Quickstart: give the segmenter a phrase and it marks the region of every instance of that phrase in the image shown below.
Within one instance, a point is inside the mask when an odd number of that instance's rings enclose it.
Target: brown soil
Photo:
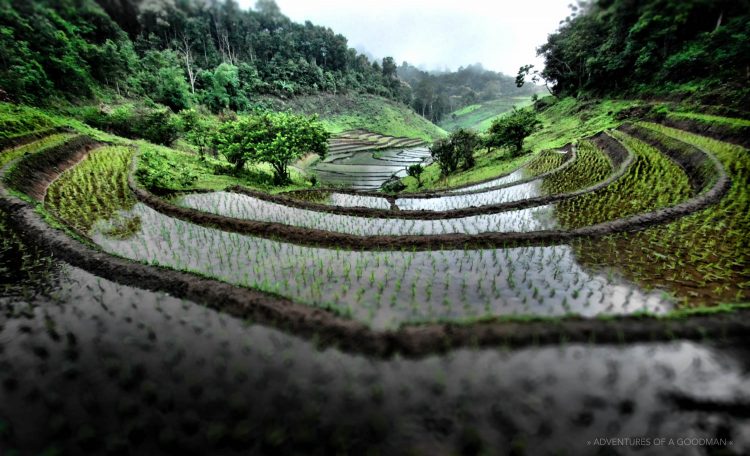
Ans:
[[[8,149],[22,146],[38,140],[47,136],[57,133],[68,132],[73,132],[69,127],[53,127],[46,129],[40,130],[26,134],[4,138],[0,139],[0,150]]]
[[[84,136],[76,136],[62,144],[32,155],[20,161],[16,167],[7,175],[7,180],[13,188],[30,196],[38,201],[43,202],[48,186],[65,170],[75,165],[87,155],[92,150],[103,145],[88,137]]]

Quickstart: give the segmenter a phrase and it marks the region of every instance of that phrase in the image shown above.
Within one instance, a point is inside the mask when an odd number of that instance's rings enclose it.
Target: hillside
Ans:
[[[461,128],[467,128],[482,132],[488,129],[493,119],[509,111],[514,107],[519,108],[529,105],[532,98],[524,96],[501,98],[468,105],[449,114],[439,123],[440,127],[448,131],[452,131]]]
[[[411,89],[411,99],[402,99],[411,105],[414,110],[435,123],[439,123],[450,117],[450,113],[472,105],[492,102],[496,100],[509,100],[522,97],[529,97],[542,91],[541,87],[529,84],[522,87],[518,87],[513,77],[486,69],[479,63],[465,67],[461,67],[455,71],[431,72],[421,70],[405,62],[398,68],[397,74]],[[508,109],[502,109],[495,113],[499,113]],[[491,112],[497,108],[490,108]]]
[[[301,96],[286,100],[275,98],[264,98],[263,103],[268,107],[278,110],[289,110],[308,115],[317,114],[328,131],[334,134],[349,130],[361,129],[388,136],[418,138],[430,142],[447,134],[444,130],[420,116],[403,104],[374,95],[362,94],[337,94],[321,93],[321,94]]]

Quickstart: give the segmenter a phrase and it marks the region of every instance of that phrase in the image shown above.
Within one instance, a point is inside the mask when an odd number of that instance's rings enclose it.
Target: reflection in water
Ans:
[[[450,195],[434,198],[397,198],[396,205],[402,210],[446,211],[460,209],[468,207],[478,207],[512,202],[542,196],[540,188],[540,181],[533,181],[527,183],[479,193]]]
[[[373,359],[326,348],[267,327],[248,323],[192,303],[115,284],[68,266],[64,278],[51,297],[36,296],[29,303],[1,298],[0,331],[0,450],[22,449],[22,454],[38,454],[51,446],[73,454],[102,454],[119,451],[134,454],[311,454],[450,454],[481,452],[488,454],[602,454],[603,448],[587,445],[587,441],[603,437],[725,438],[732,441],[729,454],[748,454],[750,447],[747,418],[709,410],[698,412],[681,409],[670,397],[676,394],[734,404],[750,397],[750,380],[742,351],[727,346],[684,342],[635,344],[624,346],[568,345],[516,349],[463,349],[419,359]],[[637,454],[705,454],[703,447],[644,447]],[[633,452],[633,448],[617,447],[618,454]]]
[[[472,191],[490,188],[509,184],[524,179],[527,173],[527,169],[521,168],[505,176],[478,184],[457,188],[458,189],[449,190],[449,192],[459,192]]]
[[[264,221],[334,232],[346,233],[363,236],[372,235],[428,235],[457,233],[474,234],[489,232],[525,232],[557,228],[553,205],[538,206],[532,208],[458,218],[430,220],[363,217],[326,213],[313,210],[298,209],[245,195],[228,192],[214,192],[209,193],[185,195],[175,200],[176,205],[239,219]]]
[[[642,311],[662,313],[672,307],[672,298],[657,291],[646,292],[611,273],[607,275],[589,272],[579,266],[569,246],[523,247],[506,249],[369,252],[308,247],[201,227],[166,216],[140,204],[134,209],[142,221],[142,230],[127,240],[111,239],[99,233],[93,237],[105,250],[125,257],[196,272],[234,284],[264,289],[309,304],[332,308],[378,329],[397,326],[406,322],[433,321],[444,318],[474,318],[498,315],[528,314],[552,316],[573,313],[589,317],[602,314],[624,314]]]
[[[357,189],[376,189],[394,175],[402,177],[406,175],[406,168],[413,164],[422,163],[430,157],[429,149],[425,147],[412,147],[403,149],[377,150],[368,150],[355,152],[347,154],[334,154],[322,162],[315,165],[312,169],[323,184],[331,186],[344,186]]]

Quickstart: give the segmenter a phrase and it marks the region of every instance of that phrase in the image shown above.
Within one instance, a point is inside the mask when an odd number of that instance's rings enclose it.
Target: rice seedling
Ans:
[[[692,306],[714,304],[721,301],[740,302],[748,300],[750,285],[750,261],[746,246],[747,234],[750,230],[750,197],[746,183],[750,180],[750,163],[746,150],[737,146],[656,124],[644,123],[640,125],[661,136],[663,141],[678,140],[704,149],[714,154],[723,165],[734,183],[718,204],[670,223],[629,235],[615,235],[599,241],[586,241],[576,244],[576,250],[582,262],[600,267],[613,262],[612,258],[617,252],[619,269],[625,276],[648,289],[665,283],[681,300],[688,299]]]
[[[131,209],[135,203],[127,185],[127,171],[133,152],[131,148],[119,146],[101,148],[93,152],[79,165],[63,173],[48,189],[45,204],[50,211],[68,222],[74,227],[84,233],[88,233],[99,219],[110,221],[109,234],[120,237],[126,237],[139,229],[139,220],[133,217],[117,217],[118,211]]]

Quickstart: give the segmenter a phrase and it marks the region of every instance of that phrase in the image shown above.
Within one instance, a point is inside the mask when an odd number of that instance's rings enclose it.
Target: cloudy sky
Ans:
[[[542,63],[535,57],[535,50],[569,13],[568,5],[573,0],[306,0],[276,0],[283,13],[298,23],[308,20],[316,24],[327,26],[347,37],[351,46],[379,58],[391,54],[399,64],[404,60],[427,69],[456,68],[479,62],[487,68],[515,76],[519,66],[528,63]],[[256,0],[238,0],[243,7],[253,7]]]

